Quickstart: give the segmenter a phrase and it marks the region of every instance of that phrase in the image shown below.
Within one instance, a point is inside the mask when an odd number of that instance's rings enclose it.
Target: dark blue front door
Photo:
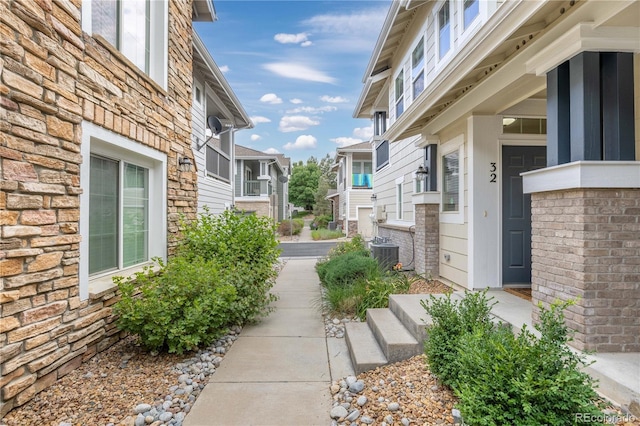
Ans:
[[[502,146],[502,185],[503,209],[502,252],[503,284],[531,284],[531,198],[529,194],[523,194],[523,189],[521,173],[545,167],[546,163],[546,146]]]

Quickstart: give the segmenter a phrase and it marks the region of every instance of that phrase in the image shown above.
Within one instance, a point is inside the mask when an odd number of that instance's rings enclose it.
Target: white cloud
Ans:
[[[296,44],[308,42],[311,43],[308,39],[308,33],[289,34],[283,33],[279,33],[274,36],[274,40],[280,43],[285,44]]]
[[[279,125],[279,130],[282,132],[287,132],[300,131],[305,130],[312,126],[319,125],[320,122],[310,117],[304,116],[297,115],[293,116],[285,116],[281,118]]]
[[[373,136],[374,128],[373,130],[373,125],[370,126],[361,128],[355,128],[353,132],[353,135],[364,140],[368,140]]]
[[[292,109],[285,111],[289,114],[297,114],[301,113],[316,114],[320,113],[336,111],[338,107],[326,105],[328,106],[316,107],[305,106]]]
[[[263,116],[252,116],[254,117],[250,117],[251,121],[255,124],[264,123],[268,123],[272,121],[270,119]]]
[[[294,104],[299,104],[303,103],[302,99],[294,98],[289,101]]]
[[[347,99],[340,96],[333,97],[326,95],[325,95],[320,98],[321,101],[331,103],[344,103],[349,101]]]
[[[312,68],[306,65],[292,62],[279,62],[277,63],[272,63],[264,64],[263,68],[276,74],[283,77],[303,80],[308,81],[327,83],[335,83],[337,80],[323,72]]]
[[[230,70],[229,66],[225,65],[221,66],[219,68],[222,73],[226,73],[230,71]]]
[[[317,144],[317,140],[314,136],[310,135],[299,135],[296,141],[292,143],[290,142],[284,145],[284,150],[307,149],[312,149],[316,148]]]
[[[264,103],[275,104],[280,104],[283,102],[282,99],[275,94],[273,93],[269,93],[264,95],[260,98],[260,101]]]
[[[307,47],[312,45],[313,43],[310,41],[308,40],[303,42],[299,45],[302,47]]]
[[[363,142],[363,140],[358,138],[346,137],[340,137],[331,139],[329,139],[340,147],[344,147]]]
[[[318,15],[306,20],[302,21],[302,25],[308,26],[310,32],[317,36],[325,36],[324,42],[334,50],[351,51],[361,51],[370,52],[373,47],[373,43],[377,38],[388,10],[388,5],[382,5],[368,9],[345,14],[335,13],[330,13]]]
[[[252,134],[250,137],[251,141],[257,141],[261,139],[261,136],[257,134]]]
[[[263,151],[264,153],[271,154],[277,154],[281,153],[275,148],[271,147]]]

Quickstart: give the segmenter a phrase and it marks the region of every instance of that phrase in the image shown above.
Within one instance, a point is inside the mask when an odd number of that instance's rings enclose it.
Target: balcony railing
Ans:
[[[242,196],[252,196],[271,195],[273,191],[272,186],[270,182],[266,180],[262,181],[256,180],[249,181],[244,181],[244,190]]]
[[[372,188],[372,174],[353,174],[352,177],[352,187],[355,188],[368,188],[368,189]]]

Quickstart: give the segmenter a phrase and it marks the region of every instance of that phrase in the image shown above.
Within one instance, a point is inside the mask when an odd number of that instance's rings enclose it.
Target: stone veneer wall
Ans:
[[[404,268],[409,268],[414,267],[415,259],[413,251],[414,249],[414,243],[413,226],[410,233],[409,228],[404,228],[384,223],[378,223],[378,236],[383,237],[387,237],[391,239],[391,243],[399,246],[399,262],[402,263]]]
[[[568,308],[566,315],[567,325],[576,330],[574,346],[581,350],[592,350],[602,352],[640,352],[640,189],[580,189],[574,190],[532,193],[532,288],[534,306],[541,301],[545,307],[555,300],[578,299],[575,305]],[[534,320],[539,321],[539,313],[534,309]]]
[[[348,223],[348,228],[347,237],[354,237],[358,232],[358,221],[356,220],[349,220]]]
[[[237,210],[243,211],[250,211],[255,212],[257,216],[271,217],[271,209],[268,201],[254,201],[256,202],[238,201],[236,199],[235,205]]]
[[[439,204],[416,204],[415,209],[416,222],[415,243],[415,269],[418,274],[429,276],[435,278],[439,278]]]
[[[191,126],[192,40],[191,3],[171,1],[169,7],[168,37],[169,63],[167,90],[163,89],[99,36],[95,38],[81,31],[81,0],[43,0],[30,2],[6,0],[0,3],[0,220],[2,238],[0,245],[0,331],[1,387],[0,416],[20,405],[95,354],[113,344],[120,337],[110,307],[118,299],[115,289],[90,296],[89,300],[79,300],[79,222],[81,214],[79,196],[83,189],[80,174],[81,155],[82,121],[88,121],[164,153],[168,156],[167,223],[169,236],[177,231],[179,214],[195,218],[197,203],[196,173],[177,173],[177,155],[192,157],[190,144]],[[170,237],[168,250],[172,252],[176,239]]]

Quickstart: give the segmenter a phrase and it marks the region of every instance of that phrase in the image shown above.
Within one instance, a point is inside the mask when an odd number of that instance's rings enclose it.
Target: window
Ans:
[[[395,81],[395,96],[396,106],[395,104],[396,119],[403,113],[404,109],[404,103],[403,99],[404,89],[404,74],[403,69],[396,78]]]
[[[380,170],[383,167],[389,163],[389,140],[382,140],[376,147],[376,171]]]
[[[451,45],[450,22],[450,1],[446,0],[441,8],[438,13],[438,25],[439,31],[438,35],[439,49],[439,58],[442,59],[450,49]]]
[[[117,49],[142,71],[166,88],[166,83],[168,56],[167,50],[168,42],[167,28],[168,2],[147,0],[94,0],[90,2],[83,3],[83,29],[90,34],[99,34]]]
[[[424,37],[422,37],[414,50],[412,54],[412,65],[413,87],[413,100],[424,90],[425,81],[424,74]]]
[[[355,188],[372,188],[372,163],[369,161],[354,161],[352,164],[352,186]]]
[[[206,165],[207,175],[217,178],[230,183],[230,160],[229,155],[216,148],[212,147],[211,145],[207,145],[206,156]]]
[[[396,182],[396,217],[399,221],[403,219],[403,186],[402,182]]]
[[[503,117],[503,134],[534,134],[543,135],[547,133],[547,120],[544,118],[525,118]]]
[[[80,231],[82,238],[80,245],[80,296],[84,301],[88,296],[90,286],[112,285],[111,275],[126,275],[123,271],[138,268],[147,263],[154,257],[166,258],[166,158],[165,154],[116,134],[91,123],[83,122],[81,152],[86,161],[82,163],[80,171],[83,188],[80,207],[81,212]]]
[[[199,105],[203,104],[202,103],[202,91],[200,87],[196,85],[194,87],[194,101]]]
[[[455,151],[442,156],[443,176],[443,197],[442,208],[443,212],[458,212],[460,199],[459,192],[460,185],[459,166],[459,151]]]
[[[463,13],[464,25],[464,29],[467,29],[479,14],[479,0],[464,0]]]

